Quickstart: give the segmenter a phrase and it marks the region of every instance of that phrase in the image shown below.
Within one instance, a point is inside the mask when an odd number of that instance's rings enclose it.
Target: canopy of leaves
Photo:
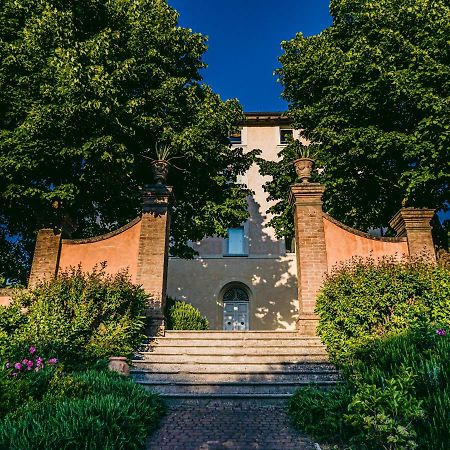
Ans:
[[[242,118],[242,110],[236,99],[224,102],[207,86],[202,84],[199,70],[206,66],[201,58],[206,49],[206,37],[177,25],[178,13],[161,0],[3,0],[0,5],[0,161],[0,209],[9,234],[20,234],[31,250],[35,231],[41,227],[68,222],[75,228],[74,237],[98,234],[124,224],[138,214],[140,206],[139,186],[152,182],[149,159],[155,158],[156,143],[170,143],[174,166],[169,175],[168,184],[173,185],[177,201],[172,224],[172,249],[177,255],[188,256],[192,253],[185,243],[208,235],[225,233],[227,227],[238,224],[247,217],[246,189],[236,183],[236,177],[250,166],[254,153],[244,155],[242,150],[230,149],[227,136]],[[55,198],[63,207],[55,209]]]
[[[277,73],[284,88],[283,97],[289,101],[289,114],[295,127],[303,130],[303,136],[318,146],[317,163],[323,170],[317,178],[328,186],[324,204],[328,212],[349,225],[361,228],[385,226],[402,204],[420,207],[447,208],[449,201],[450,159],[450,6],[447,0],[331,0],[333,25],[316,36],[306,37],[299,33],[292,40],[281,43],[285,52],[280,59],[282,66]],[[281,164],[262,163],[263,173],[273,176],[274,181],[265,185],[272,199],[283,199],[272,211],[281,215],[273,222],[281,236],[293,228],[286,200],[289,185],[295,181],[295,172],[287,166],[294,158],[292,147],[288,147],[281,152]]]
[[[10,236],[8,234],[5,227],[0,226],[0,288],[13,284],[19,284],[26,276],[26,262],[25,252],[23,248],[22,243],[19,239],[14,239]]]

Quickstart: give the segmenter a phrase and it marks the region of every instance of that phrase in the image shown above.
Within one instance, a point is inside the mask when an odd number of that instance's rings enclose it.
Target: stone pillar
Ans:
[[[390,222],[390,226],[394,229],[398,237],[407,237],[409,256],[413,258],[422,257],[436,263],[436,253],[432,233],[432,227],[431,223],[435,214],[435,210],[431,209],[402,208],[393,218]]]
[[[299,315],[297,327],[300,334],[309,335],[315,335],[319,317],[314,313],[317,294],[322,286],[327,269],[327,260],[322,205],[322,197],[326,187],[317,183],[303,183],[291,185],[290,201],[294,208],[295,233],[298,281]]]
[[[33,288],[41,282],[49,280],[55,277],[58,269],[61,246],[61,234],[56,232],[52,229],[40,229],[37,235],[31,270],[28,283],[28,288]]]
[[[142,191],[142,215],[138,257],[137,276],[136,280],[152,298],[148,313],[152,320],[149,333],[153,335],[164,332],[164,313],[167,279],[168,254],[170,223],[169,205],[172,198],[172,187],[161,185],[146,185]]]

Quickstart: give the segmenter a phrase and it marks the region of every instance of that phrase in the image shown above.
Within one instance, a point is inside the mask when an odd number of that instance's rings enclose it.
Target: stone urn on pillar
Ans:
[[[167,180],[167,177],[169,169],[169,162],[166,160],[153,160],[151,163],[152,172],[154,180],[157,185],[165,185]]]
[[[302,183],[308,183],[311,179],[312,171],[314,167],[314,160],[310,158],[305,157],[299,158],[294,161],[294,166],[298,177]]]
[[[295,151],[297,159],[293,161],[296,173],[302,184],[303,183],[310,183],[315,162],[314,158],[315,154],[312,144],[308,146],[304,145],[300,141],[296,140],[295,143]]]
[[[167,178],[169,170],[170,160],[169,156],[172,154],[172,147],[168,144],[160,144],[156,143],[155,152],[156,158],[151,161],[151,165],[153,177],[156,185],[166,185]]]

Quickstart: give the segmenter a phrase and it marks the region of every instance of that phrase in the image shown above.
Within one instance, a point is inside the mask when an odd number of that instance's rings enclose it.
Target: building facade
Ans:
[[[239,330],[294,330],[298,313],[297,286],[297,271],[295,254],[288,252],[285,241],[276,238],[273,228],[266,226],[271,217],[267,211],[271,205],[262,187],[268,179],[260,174],[258,166],[254,164],[240,181],[248,186],[255,194],[248,198],[249,219],[239,227],[228,229],[228,238],[209,237],[192,244],[199,255],[192,260],[185,260],[178,258],[169,258],[167,293],[170,297],[186,301],[194,305],[207,317],[212,329]],[[230,137],[232,145],[247,150],[260,149],[262,159],[276,161],[280,150],[287,144],[289,137],[299,138],[298,132],[292,129],[288,120],[277,113],[247,113],[245,122],[241,128],[241,132]]]
[[[194,304],[207,318],[211,329],[233,331],[258,330],[295,330],[302,335],[315,335],[318,321],[315,311],[316,299],[326,275],[337,265],[348,261],[355,257],[377,259],[387,257],[395,258],[427,256],[432,261],[437,261],[431,224],[435,210],[403,208],[389,222],[397,237],[373,236],[351,228],[337,221],[322,210],[322,198],[326,186],[312,182],[309,175],[305,177],[301,165],[307,161],[301,159],[295,162],[297,173],[303,182],[291,185],[288,195],[293,208],[296,252],[292,253],[284,240],[277,239],[273,229],[267,225],[271,217],[268,211],[271,205],[263,188],[267,179],[261,176],[256,164],[241,179],[254,193],[248,200],[249,218],[241,226],[229,229],[227,238],[209,237],[191,244],[199,255],[190,261],[169,256],[170,214],[173,188],[160,184],[146,185],[142,190],[142,212],[137,218],[119,229],[103,235],[77,240],[63,238],[59,230],[43,229],[38,233],[28,286],[32,288],[42,281],[53,278],[66,269],[79,266],[87,272],[97,265],[106,263],[106,272],[112,274],[127,269],[132,282],[142,286],[149,295],[148,315],[151,320],[149,334],[164,333],[165,300],[167,296]],[[276,161],[280,150],[287,144],[289,135],[296,139],[300,136],[279,113],[248,113],[240,133],[231,136],[231,144],[248,150],[261,149],[263,159]],[[9,304],[9,293],[0,293],[0,304]]]

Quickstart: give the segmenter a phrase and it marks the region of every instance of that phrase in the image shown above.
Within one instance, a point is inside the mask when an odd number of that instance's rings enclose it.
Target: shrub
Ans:
[[[353,353],[373,340],[389,334],[393,334],[416,327],[432,326],[436,323],[450,325],[450,269],[442,266],[437,266],[421,261],[396,263],[393,259],[385,259],[378,263],[373,260],[355,260],[350,264],[340,267],[328,277],[318,297],[316,311],[320,317],[318,332],[335,362],[342,362],[350,357]]]
[[[325,391],[313,386],[298,389],[290,400],[288,407],[289,413],[295,426],[307,433],[312,435],[318,441],[332,443],[342,443],[349,435],[349,428],[343,419],[343,415],[347,410],[348,405],[351,400],[351,394],[347,386]]]
[[[450,274],[448,266],[435,266],[422,261],[395,263],[391,260],[385,260],[380,263],[356,261],[335,271],[327,280],[318,300],[317,312],[320,316],[319,333],[327,346],[331,358],[338,363],[346,379],[346,385],[338,390],[325,393],[311,391],[299,392],[294,396],[290,411],[296,425],[323,440],[340,443],[340,437],[346,436],[346,444],[355,449],[446,449],[450,440],[450,430],[448,426],[450,415]]]
[[[207,319],[201,315],[200,311],[189,303],[168,299],[166,310],[167,326],[169,330],[207,330],[209,326]]]
[[[382,448],[389,449],[415,449],[418,445],[416,441],[417,435],[416,429],[420,419],[424,418],[424,411],[422,407],[422,401],[416,398],[414,394],[414,375],[411,370],[403,367],[401,373],[396,377],[384,380],[383,386],[378,386],[363,381],[356,387],[356,391],[348,407],[348,414],[344,414],[344,420],[354,428],[355,434],[350,441],[358,448],[378,449]]]
[[[10,373],[4,370],[0,370],[0,419],[8,414],[14,413],[17,409],[34,401],[41,401],[47,392],[52,379],[58,369],[54,366],[48,366],[38,372],[30,372],[29,376],[18,379],[11,377]]]
[[[11,340],[10,336],[26,322],[26,316],[22,312],[20,302],[14,300],[10,306],[0,306],[0,360],[5,359],[11,344]]]
[[[0,423],[0,449],[7,449],[98,449],[141,449],[145,438],[153,430],[163,412],[161,400],[157,395],[149,393],[128,379],[117,374],[107,371],[101,372],[91,371],[66,374],[57,369],[52,373],[44,370],[36,373],[31,373],[29,380],[46,377],[46,381],[42,384],[39,396],[29,397],[27,402],[22,396],[22,404],[16,405]],[[26,378],[18,379],[9,379],[10,386],[17,385],[23,394]]]
[[[86,363],[90,364],[95,360],[115,355],[129,356],[141,342],[145,325],[145,311],[148,299],[142,288],[132,285],[126,273],[120,273],[115,276],[106,276],[102,270],[95,270],[87,275],[78,268],[62,274],[56,279],[41,284],[32,290],[20,293],[14,302],[20,308],[27,308],[27,313],[17,317],[21,327],[15,327],[9,335],[9,358],[31,345],[37,346],[45,357],[56,356],[65,362],[66,368]]]

